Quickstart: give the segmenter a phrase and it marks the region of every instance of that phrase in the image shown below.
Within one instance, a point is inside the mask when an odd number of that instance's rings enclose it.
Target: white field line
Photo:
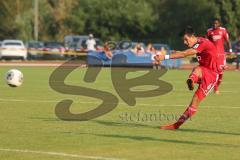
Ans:
[[[76,158],[81,159],[98,160],[119,160],[121,159],[114,158],[110,158],[98,156],[88,156],[76,154],[72,154],[57,152],[53,152],[37,151],[30,150],[12,149],[4,148],[0,148],[0,151],[7,152],[23,153],[32,154],[39,154],[51,156],[57,156],[61,157]]]
[[[45,103],[57,103],[61,101],[54,100],[32,100],[16,99],[4,99],[0,98],[0,102],[22,102],[26,103],[28,102]],[[157,104],[143,103],[139,103],[135,106],[141,106],[158,107],[187,107],[187,104]],[[226,109],[240,109],[240,106],[223,106],[215,105],[217,106],[207,105],[201,105],[203,106],[199,106],[203,109],[217,109],[221,108]],[[77,104],[92,104],[96,105],[102,103],[100,102],[93,102],[87,101],[89,102],[77,101],[76,101],[72,100]],[[125,103],[119,103],[117,104],[124,105],[128,105]],[[107,103],[110,104],[112,103]]]

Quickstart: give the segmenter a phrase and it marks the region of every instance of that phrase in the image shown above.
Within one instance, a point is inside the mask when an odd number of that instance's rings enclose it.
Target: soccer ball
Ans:
[[[23,76],[22,72],[16,69],[13,69],[9,70],[6,74],[6,78],[5,76],[6,82],[10,87],[18,87],[22,85],[23,81]]]

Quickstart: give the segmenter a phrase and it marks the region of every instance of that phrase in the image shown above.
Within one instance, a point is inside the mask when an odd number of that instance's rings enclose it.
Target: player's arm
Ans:
[[[229,52],[232,52],[232,47],[231,43],[229,39],[226,40],[228,46]]]
[[[182,51],[178,51],[175,53],[170,54],[172,55],[167,55],[163,56],[165,55],[160,55],[160,60],[171,59],[175,59],[184,58],[189,56],[194,55],[198,53],[197,50],[196,50],[192,48]]]
[[[224,36],[225,41],[227,44],[229,51],[230,52],[232,52],[232,47],[231,43],[229,39],[229,33],[228,35],[227,31],[223,32],[225,33]]]

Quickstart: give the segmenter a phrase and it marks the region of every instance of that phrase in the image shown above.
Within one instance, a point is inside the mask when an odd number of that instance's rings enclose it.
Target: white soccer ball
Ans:
[[[16,69],[13,69],[9,70],[6,74],[6,78],[5,76],[6,82],[10,87],[18,87],[22,85],[23,81],[23,76],[22,72]]]

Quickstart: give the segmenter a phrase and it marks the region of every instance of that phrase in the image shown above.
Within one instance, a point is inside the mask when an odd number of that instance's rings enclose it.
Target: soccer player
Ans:
[[[200,103],[209,93],[215,85],[217,82],[218,78],[218,74],[221,70],[219,64],[216,52],[217,52],[217,50],[213,43],[207,39],[200,37],[196,37],[194,34],[193,28],[189,26],[188,26],[182,33],[184,44],[188,46],[190,48],[189,49],[182,51],[177,52],[170,55],[160,55],[160,60],[182,58],[193,55],[196,55],[199,63],[199,66],[195,67],[189,77],[187,81],[187,85],[190,91],[194,89],[194,84],[197,83],[199,84],[198,88],[193,96],[193,97],[188,107],[181,117],[179,118],[177,122],[171,125],[163,126],[159,128],[164,129],[178,129],[184,122],[195,114]]]
[[[221,27],[221,25],[220,20],[216,18],[216,19],[213,20],[212,28],[208,29],[207,34],[207,38],[211,41],[213,42],[216,47],[218,51],[218,57],[220,60],[221,66],[224,70],[226,64],[226,60],[225,53],[224,44],[226,41],[228,46],[229,52],[232,52],[232,48],[231,43],[230,43],[228,34],[227,30],[223,27]],[[223,77],[223,70],[220,74],[219,72],[219,79],[217,83],[214,87],[214,91],[217,95],[218,94],[220,93],[218,88],[222,81]]]

